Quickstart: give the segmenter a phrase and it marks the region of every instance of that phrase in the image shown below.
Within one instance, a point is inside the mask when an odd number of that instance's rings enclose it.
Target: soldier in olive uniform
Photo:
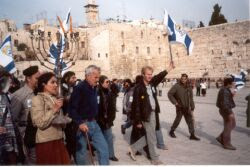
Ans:
[[[168,93],[168,97],[172,104],[174,104],[176,107],[176,117],[172,126],[171,129],[170,133],[169,133],[172,138],[176,138],[176,136],[174,132],[175,130],[178,126],[182,118],[183,115],[188,126],[190,134],[190,140],[200,140],[199,138],[195,136],[194,121],[193,110],[194,112],[195,106],[193,98],[193,92],[191,87],[189,86],[188,81],[188,75],[186,74],[182,74],[181,77],[180,82],[176,83],[169,91]]]
[[[32,101],[31,100],[34,95],[34,91],[37,86],[37,81],[40,74],[39,69],[38,71],[38,66],[31,66],[23,71],[23,75],[25,76],[25,85],[14,93],[11,98],[11,110],[13,115],[13,119],[17,126],[23,139],[24,137],[27,124],[27,120],[28,114],[30,110]],[[26,155],[26,162],[24,163],[30,164],[34,164],[35,162],[35,148],[30,148],[24,147],[25,149],[24,151]]]

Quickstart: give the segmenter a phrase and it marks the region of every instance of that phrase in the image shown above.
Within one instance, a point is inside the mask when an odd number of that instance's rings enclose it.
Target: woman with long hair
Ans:
[[[100,75],[99,84],[98,93],[100,97],[99,104],[99,109],[97,121],[102,131],[108,145],[109,151],[109,159],[113,161],[118,161],[118,160],[115,155],[114,150],[113,136],[112,131],[113,121],[115,120],[116,112],[116,104],[115,102],[116,94],[110,90],[110,82],[108,78],[106,76],[102,75],[101,77]]]

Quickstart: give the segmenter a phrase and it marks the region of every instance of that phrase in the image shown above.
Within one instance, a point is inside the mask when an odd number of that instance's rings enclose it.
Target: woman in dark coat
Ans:
[[[112,131],[113,121],[115,120],[116,112],[116,94],[111,91],[110,88],[110,82],[108,78],[106,76],[102,75],[99,80],[99,85],[98,94],[100,98],[99,101],[99,110],[98,114],[97,121],[102,131],[108,145],[109,151],[109,159],[113,161],[118,161],[118,160],[115,156],[114,150],[113,137]]]

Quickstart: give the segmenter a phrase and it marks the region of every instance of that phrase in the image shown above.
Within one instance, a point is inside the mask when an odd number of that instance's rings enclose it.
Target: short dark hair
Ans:
[[[229,78],[224,78],[224,86],[226,86],[231,85],[234,81],[235,80],[231,77],[227,77]]]
[[[50,79],[55,76],[55,74],[51,72],[45,72],[47,73],[43,73],[38,79],[37,93],[38,92],[43,92],[44,90],[44,84],[47,84]]]
[[[72,71],[68,71],[63,75],[62,79],[62,83],[68,83],[69,79],[76,74]]]
[[[124,82],[124,84],[127,83],[130,85],[132,84],[132,81],[129,79],[125,79]]]
[[[180,77],[184,77],[188,78],[188,75],[185,73],[184,73],[180,75],[182,76]]]
[[[143,82],[143,76],[141,75],[137,75],[135,79],[135,84],[137,84]]]

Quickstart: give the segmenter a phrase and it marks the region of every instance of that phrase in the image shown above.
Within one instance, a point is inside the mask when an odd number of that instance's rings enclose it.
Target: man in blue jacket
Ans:
[[[79,165],[84,165],[88,164],[87,153],[87,134],[91,138],[94,146],[98,153],[98,157],[99,165],[109,165],[109,155],[108,146],[105,140],[101,130],[95,119],[98,113],[98,106],[100,98],[97,94],[96,86],[99,80],[100,72],[100,68],[94,65],[89,65],[85,70],[85,80],[81,81],[74,89],[71,96],[69,103],[69,116],[78,124],[79,128],[76,138],[77,138],[76,149],[76,163]]]

